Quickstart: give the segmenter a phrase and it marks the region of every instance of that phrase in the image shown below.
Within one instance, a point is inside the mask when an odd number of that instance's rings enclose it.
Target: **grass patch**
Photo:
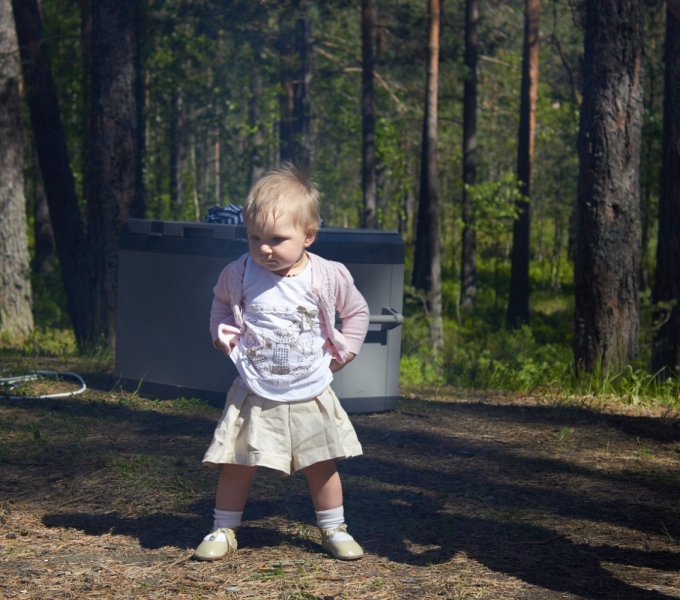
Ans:
[[[571,318],[574,302],[558,295],[537,301],[532,314],[531,325],[511,331],[504,326],[504,311],[493,307],[481,307],[476,314],[460,319],[444,318],[445,346],[439,356],[433,358],[427,320],[416,300],[407,300],[403,330],[402,355],[400,367],[400,382],[407,388],[440,386],[484,390],[496,390],[537,394],[561,401],[587,401],[590,405],[602,408],[611,402],[624,402],[630,404],[658,404],[673,408],[680,406],[680,379],[674,377],[663,379],[648,371],[646,357],[633,365],[628,365],[619,373],[596,372],[575,377],[571,341]]]

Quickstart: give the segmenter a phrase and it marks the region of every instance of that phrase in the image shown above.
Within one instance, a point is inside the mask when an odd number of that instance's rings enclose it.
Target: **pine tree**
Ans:
[[[680,95],[678,91],[680,80],[680,21],[669,12],[667,16],[665,46],[665,72],[663,130],[663,152],[661,178],[661,191],[659,200],[657,260],[653,293],[653,301],[659,308],[657,315],[662,322],[655,336],[652,351],[652,367],[654,372],[662,371],[665,375],[678,371],[680,364],[680,157],[678,153],[678,140],[680,136]],[[667,304],[662,310],[661,303]]]
[[[638,270],[641,130],[643,114],[642,96],[643,6],[636,0],[586,0],[583,89],[578,147],[580,164],[578,198],[578,229],[575,268],[575,316],[574,349],[575,363],[579,371],[619,371],[638,356]]]
[[[0,336],[21,340],[33,330],[29,258],[27,240],[25,185],[24,181],[25,159],[25,134],[23,125],[19,87],[20,71],[17,37],[12,18],[11,0],[0,0],[0,241]]]
[[[539,68],[539,44],[540,0],[526,0],[525,9],[525,20],[520,111],[520,121],[518,139],[517,173],[521,186],[521,193],[526,199],[531,199],[531,190],[536,122],[536,108]],[[529,323],[529,294],[530,222],[530,205],[526,200],[522,200],[517,203],[518,217],[514,224],[511,263],[511,274],[509,300],[506,320],[509,327],[517,327]]]

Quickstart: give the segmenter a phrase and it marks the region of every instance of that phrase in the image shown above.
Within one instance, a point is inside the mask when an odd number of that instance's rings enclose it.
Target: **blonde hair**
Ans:
[[[320,226],[320,217],[319,204],[320,195],[315,183],[308,178],[304,173],[290,163],[284,163],[279,167],[269,171],[253,185],[247,197],[243,211],[243,219],[246,224],[266,219],[270,215],[275,219],[284,214],[290,214],[294,224],[301,227],[306,231],[312,230],[316,233]]]

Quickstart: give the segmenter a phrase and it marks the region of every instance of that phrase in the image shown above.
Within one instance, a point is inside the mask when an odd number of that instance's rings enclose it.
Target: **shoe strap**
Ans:
[[[344,523],[333,529],[327,529],[323,530],[324,533],[329,541],[337,532],[347,533],[347,527],[346,523]]]
[[[212,532],[210,537],[210,541],[214,541],[214,540],[217,536],[219,533],[223,533],[229,542],[230,538],[230,534],[229,533],[230,531],[232,536],[235,536],[235,529],[229,528],[219,528]]]

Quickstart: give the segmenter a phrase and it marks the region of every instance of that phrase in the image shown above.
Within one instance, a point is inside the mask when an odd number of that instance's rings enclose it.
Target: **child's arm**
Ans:
[[[331,364],[331,369],[334,373],[351,361],[359,352],[368,331],[369,319],[369,309],[365,300],[354,284],[353,279],[346,267],[340,263],[335,263],[337,279],[336,296],[336,309],[342,322],[342,333],[348,344],[348,354],[344,357],[342,362],[334,360]]]
[[[227,284],[228,271],[228,267],[222,271],[215,287],[213,288],[214,296],[212,303],[210,318],[210,330],[214,347],[221,350],[228,356],[240,333],[240,331],[236,325],[230,301],[230,296]]]

